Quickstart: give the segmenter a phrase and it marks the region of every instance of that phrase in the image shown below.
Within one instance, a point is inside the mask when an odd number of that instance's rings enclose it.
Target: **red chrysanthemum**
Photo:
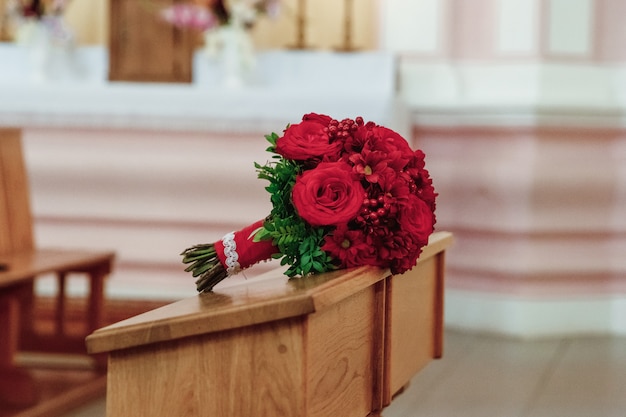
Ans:
[[[353,230],[348,229],[347,225],[340,225],[326,238],[322,249],[328,253],[339,262],[341,267],[347,268],[356,266],[369,265],[377,266],[379,263],[375,246],[370,238],[361,229]]]

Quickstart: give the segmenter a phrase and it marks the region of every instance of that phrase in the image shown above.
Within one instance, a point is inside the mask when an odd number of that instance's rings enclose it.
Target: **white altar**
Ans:
[[[264,182],[257,179],[253,161],[263,163],[270,157],[264,135],[273,131],[279,133],[289,123],[296,123],[307,112],[325,113],[337,118],[361,116],[406,134],[409,130],[404,118],[405,110],[396,97],[395,61],[392,55],[380,52],[369,52],[345,54],[328,52],[274,51],[259,53],[254,81],[242,89],[230,89],[220,85],[216,66],[200,51],[194,60],[194,81],[190,84],[169,84],[110,82],[106,81],[107,57],[102,48],[79,48],[76,58],[81,72],[74,78],[61,77],[43,82],[30,80],[26,51],[10,44],[0,44],[0,127],[20,127],[23,131],[23,144],[30,176],[36,240],[39,245],[112,249],[118,252],[118,262],[107,288],[110,297],[177,299],[195,294],[195,286],[190,275],[184,272],[178,253],[192,244],[217,240],[224,234],[265,216],[271,208]],[[246,275],[267,271],[270,265],[260,265]],[[71,291],[82,292],[78,282],[70,286]],[[51,291],[44,282],[38,291]]]
[[[221,85],[218,65],[200,50],[194,58],[194,81],[190,84],[107,82],[107,53],[100,47],[77,48],[75,59],[77,70],[76,75],[61,74],[44,81],[31,81],[27,49],[0,43],[0,86],[2,93],[0,100],[0,124],[4,126],[45,127],[148,129],[188,131],[264,131],[281,128],[287,123],[297,121],[307,112],[323,112],[337,118],[354,117],[355,110],[366,119],[388,124],[398,115],[395,105],[395,62],[392,55],[380,52],[345,53],[293,51],[270,51],[257,54],[257,63],[250,83],[241,88],[231,88]]]

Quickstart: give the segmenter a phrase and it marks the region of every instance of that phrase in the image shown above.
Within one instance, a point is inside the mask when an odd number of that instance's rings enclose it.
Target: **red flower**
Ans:
[[[435,191],[432,181],[427,170],[424,169],[420,171],[420,175],[418,180],[418,184],[417,194],[421,199],[425,201],[434,213],[436,206],[436,196],[438,195]]]
[[[371,129],[374,125],[369,123],[366,125],[359,125],[353,133],[344,139],[344,151],[349,154],[356,153],[360,153],[366,144],[373,136]]]
[[[414,156],[414,153],[405,139],[396,132],[390,129],[380,126],[375,126],[370,129],[375,139],[371,141],[370,145],[372,149],[384,152],[390,155],[390,159],[395,161],[393,168],[397,170],[403,169]]]
[[[322,162],[314,169],[306,171],[297,177],[292,192],[293,204],[299,215],[312,226],[330,226],[344,224],[353,219],[360,209],[365,190],[353,173],[351,167],[343,162]]]
[[[411,194],[405,204],[401,204],[398,219],[402,227],[421,240],[426,241],[428,240],[428,236],[432,233],[435,221],[431,210],[427,203],[420,198]]]
[[[428,243],[428,238],[434,229],[435,217],[428,204],[418,197],[414,195],[410,195],[407,203],[402,205],[397,219],[399,223],[399,230],[394,234],[393,238],[385,243],[385,248],[388,252],[388,256],[393,259],[391,263],[391,267],[392,273],[397,274],[404,272],[412,268],[415,264],[421,252],[422,247]]]
[[[385,175],[381,177],[379,184],[382,191],[391,204],[398,204],[399,201],[407,201],[411,193],[410,190],[410,178],[391,170],[385,172]]]
[[[387,170],[390,170],[387,165],[391,162],[389,159],[389,155],[379,151],[374,152],[364,149],[362,153],[357,153],[350,155],[349,159],[354,165],[355,172],[363,176],[366,181],[372,183],[377,183],[381,175]]]
[[[378,252],[381,262],[384,262],[386,266],[396,265],[400,263],[410,263],[415,261],[415,259],[409,259],[410,254],[413,244],[411,236],[401,229],[392,233],[390,233],[382,239],[378,247]],[[401,267],[405,265],[397,265],[400,267],[392,268],[392,273],[396,274],[402,272]]]
[[[284,135],[276,141],[276,152],[285,158],[297,161],[304,161],[314,159],[319,160],[336,161],[339,157],[339,153],[341,149],[342,145],[339,141],[331,141],[328,132],[328,124],[331,117],[311,113],[303,117],[303,121],[298,124],[291,125],[284,131]]]
[[[308,113],[303,116],[302,120],[305,121],[310,121],[318,123],[324,126],[328,126],[332,120],[331,116],[321,114],[313,113]]]
[[[346,268],[365,265],[378,265],[377,254],[375,246],[369,237],[365,234],[363,230],[351,230],[345,225],[340,225],[331,235],[326,238],[322,249],[331,255],[332,257],[340,262],[340,266]]]

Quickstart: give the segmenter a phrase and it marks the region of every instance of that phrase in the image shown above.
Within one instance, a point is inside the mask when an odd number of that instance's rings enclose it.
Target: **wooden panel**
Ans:
[[[176,0],[154,0],[150,2],[131,0],[111,0],[110,5],[109,79],[113,81],[189,82],[192,78],[192,56],[194,48],[194,35],[192,30],[180,30],[159,18],[159,10],[163,7],[169,6],[177,2]]]
[[[8,41],[12,39],[9,32],[9,17],[7,11],[7,0],[0,0],[0,41]]]
[[[2,337],[0,337],[0,405],[8,405],[18,407],[30,406],[36,402],[38,393],[31,377],[29,373],[16,367],[14,357],[18,349],[19,335],[19,323],[21,318],[19,311],[19,303],[17,297],[9,292],[0,294],[0,328],[2,332]]]
[[[376,337],[381,335],[375,325],[378,314],[375,289],[373,285],[322,311],[311,315],[308,324],[307,362],[309,366],[307,378],[307,402],[310,408],[308,417],[346,416],[362,417],[368,415],[372,406],[372,397],[375,385],[374,379],[375,373],[372,364],[376,343]]]
[[[300,279],[289,280],[282,274],[282,269],[271,271],[248,282],[219,289],[177,302],[101,329],[89,336],[87,340],[88,349],[92,353],[104,352],[167,340],[223,330],[312,313],[321,310],[347,297],[384,279],[388,273],[384,270],[376,268],[362,267],[349,270],[341,270]]]
[[[17,129],[0,129],[0,254],[33,248],[33,241],[29,195],[29,186],[22,153],[21,142],[21,131]]]
[[[99,330],[87,338],[89,352],[109,352],[109,387],[107,409],[109,417],[127,415],[196,415],[324,417],[328,416],[357,417],[375,415],[410,378],[440,351],[442,293],[443,263],[442,253],[452,241],[450,233],[440,233],[433,236],[414,270],[402,276],[389,277],[388,271],[366,267],[289,280],[278,270],[241,285],[232,286],[175,303]]]
[[[19,315],[17,299],[9,294],[8,296],[0,294],[0,326],[3,335],[0,341],[0,369],[12,367],[14,364],[14,355],[17,350],[18,342]]]
[[[439,343],[434,339],[440,334],[435,328],[440,321],[437,315],[439,304],[436,297],[438,288],[437,281],[437,276],[438,257],[431,257],[418,263],[414,269],[402,275],[395,276],[390,279],[389,302],[388,329],[389,351],[385,353],[389,359],[388,376],[389,388],[386,393],[386,403],[390,402],[391,396],[400,390],[421,369],[435,356],[435,348]]]
[[[216,416],[247,417],[304,416],[303,339],[301,318],[282,321],[180,340],[171,342],[114,352],[110,355],[109,368],[115,371],[109,373],[107,400],[107,416]]]

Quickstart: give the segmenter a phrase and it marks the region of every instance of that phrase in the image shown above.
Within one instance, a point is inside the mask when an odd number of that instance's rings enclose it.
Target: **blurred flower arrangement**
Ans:
[[[7,9],[14,28],[14,40],[28,49],[29,72],[30,78],[34,81],[43,81],[55,79],[74,79],[80,72],[79,66],[75,56],[75,38],[74,33],[64,20],[64,14],[71,0],[9,0]]]
[[[267,188],[273,208],[267,217],[237,232],[229,233],[217,242],[193,246],[183,251],[183,263],[190,265],[185,269],[196,277],[197,291],[209,291],[220,281],[258,262],[273,258],[281,259],[281,265],[289,265],[285,273],[288,277],[305,276],[337,269],[368,265],[390,269],[392,274],[400,274],[413,268],[434,227],[436,193],[424,162],[425,154],[420,150],[412,150],[404,138],[392,130],[360,118],[337,121],[326,115],[311,113],[305,115],[300,123],[289,125],[280,137],[274,133],[265,137],[270,143],[268,151],[274,154],[271,161],[263,165],[255,163],[259,178],[269,181]]]
[[[222,82],[226,87],[240,87],[252,72],[255,65],[254,47],[248,31],[254,26],[260,16],[276,17],[280,9],[280,0],[199,0],[191,3],[179,3],[160,10],[160,14],[163,19],[176,27],[194,29],[203,32],[205,50],[209,57],[217,60],[221,66]]]
[[[40,20],[48,16],[55,16],[62,15],[65,10],[69,0],[14,0],[9,3],[9,8],[25,18],[31,18]]]
[[[63,14],[71,0],[10,0],[7,5],[7,9],[10,17],[17,29],[15,37],[18,42],[25,43],[36,41],[34,37],[41,36],[43,31],[50,42],[59,42],[66,43],[73,40],[73,33],[67,26],[63,20]]]
[[[206,0],[187,3],[179,3],[161,10],[161,17],[178,28],[189,28],[204,31],[230,25],[241,26],[247,29],[253,27],[259,16],[266,15],[272,18],[277,16],[280,10],[280,0]]]

